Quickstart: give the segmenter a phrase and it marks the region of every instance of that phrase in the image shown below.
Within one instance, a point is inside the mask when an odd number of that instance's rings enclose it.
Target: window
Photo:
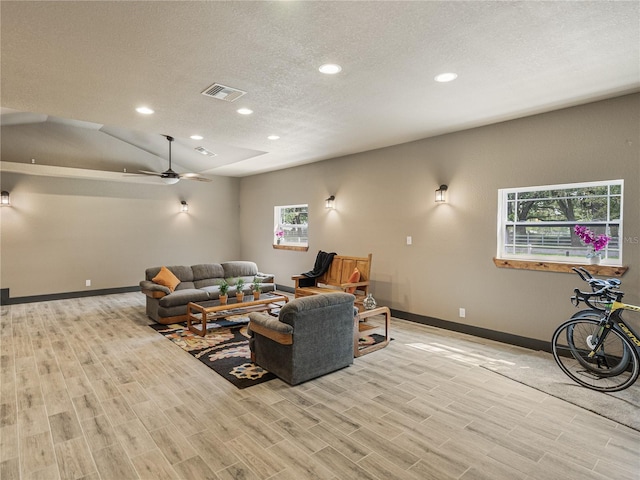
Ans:
[[[586,257],[589,250],[573,232],[575,225],[585,226],[595,233],[608,235],[612,238],[602,252],[603,263],[614,265],[622,265],[622,228],[623,180],[521,188],[499,189],[498,222],[498,258],[575,263],[587,263]]]
[[[308,247],[308,204],[296,205],[278,206],[274,207],[274,245]]]

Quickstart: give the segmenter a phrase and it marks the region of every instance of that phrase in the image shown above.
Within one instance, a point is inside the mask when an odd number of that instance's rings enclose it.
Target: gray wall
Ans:
[[[625,182],[625,224],[624,263],[631,268],[622,279],[629,302],[640,303],[640,217],[638,213],[640,177],[640,95],[637,94],[341,158],[242,179],[218,177],[212,184],[186,181],[166,186],[3,174],[0,187],[11,192],[13,207],[0,209],[0,288],[9,288],[11,298],[137,285],[148,266],[210,262],[241,258],[256,261],[262,271],[275,273],[278,284],[293,286],[290,276],[311,269],[319,249],[354,255],[373,253],[373,292],[378,301],[394,309],[546,341],[557,323],[573,311],[567,299],[577,283],[575,275],[495,268],[492,259],[496,253],[496,213],[498,188],[623,178]],[[310,210],[310,248],[307,253],[272,249],[273,205],[308,203]],[[449,185],[449,204],[435,205],[433,192],[441,182]],[[325,210],[324,198],[335,193],[337,210]],[[188,215],[178,214],[179,200],[186,199],[192,208]],[[466,319],[458,318],[458,308],[466,308]],[[404,244],[407,235],[413,236],[413,246]],[[85,279],[92,279],[92,287],[85,287]]]
[[[240,186],[242,256],[256,261],[263,270],[275,273],[278,283],[292,287],[291,275],[310,270],[319,249],[349,255],[373,254],[372,272],[373,292],[378,302],[394,309],[546,341],[559,321],[574,312],[568,300],[573,288],[579,285],[577,275],[496,268],[492,260],[496,253],[497,201],[499,188],[618,179],[625,179],[624,237],[624,264],[631,268],[622,279],[628,302],[640,303],[640,216],[638,212],[640,179],[640,95],[636,94],[331,160],[242,179]],[[309,203],[310,245],[308,253],[272,249],[273,205]],[[449,185],[449,203],[441,205],[434,204],[434,191],[442,182]],[[336,211],[325,210],[323,200],[333,193],[336,197]],[[459,307],[466,308],[466,319],[458,318]],[[413,245],[406,246],[407,235],[413,236]]]
[[[218,177],[211,184],[184,180],[175,185],[155,185],[35,176],[6,173],[1,178],[2,189],[10,191],[12,207],[0,208],[1,222],[0,287],[9,289],[10,297],[18,297],[134,286],[143,279],[145,269],[152,266],[217,262],[240,258],[238,206],[239,179]],[[180,200],[186,200],[191,208],[189,214],[179,213]],[[92,281],[91,287],[84,287],[87,279]]]

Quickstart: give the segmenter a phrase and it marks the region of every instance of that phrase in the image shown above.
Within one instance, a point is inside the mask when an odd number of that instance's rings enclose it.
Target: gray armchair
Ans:
[[[277,319],[269,315],[255,312],[249,315],[250,346],[254,362],[290,384],[295,385],[345,367],[353,363],[354,313],[354,295],[339,292],[322,295],[316,295],[294,299],[282,307]]]

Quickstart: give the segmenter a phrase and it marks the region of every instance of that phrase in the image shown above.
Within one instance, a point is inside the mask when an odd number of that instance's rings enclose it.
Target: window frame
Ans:
[[[272,243],[274,248],[295,248],[293,249],[301,248],[308,249],[309,241],[309,204],[294,204],[292,205],[278,205],[274,206],[274,216],[273,239]],[[294,224],[281,222],[282,218],[282,210],[287,208],[306,208],[307,222],[306,224]],[[286,231],[287,229],[300,228],[300,226],[306,226],[306,240],[304,241],[294,242],[287,239],[285,234],[282,238],[280,242],[278,242],[277,233],[279,229]]]
[[[624,179],[599,181],[525,187],[506,188],[498,190],[497,229],[497,259],[582,264],[590,264],[589,259],[585,256],[569,255],[571,256],[562,255],[508,252],[506,239],[508,226],[513,227],[514,233],[517,226],[534,224],[534,222],[524,222],[517,219],[509,220],[509,202],[514,202],[517,211],[517,194],[521,193],[551,190],[573,190],[582,188],[607,187],[607,217],[605,221],[573,220],[535,222],[538,226],[569,226],[577,224],[604,225],[609,235],[611,225],[617,226],[618,232],[616,243],[619,254],[617,258],[608,257],[608,246],[605,250],[607,256],[603,258],[601,264],[622,266],[623,254],[623,241]],[[620,205],[619,219],[611,219],[611,199],[618,196]],[[611,193],[611,187],[619,185],[620,193]],[[516,200],[509,200],[510,194],[516,194]],[[575,235],[572,227],[570,235]],[[513,243],[514,248],[517,248],[517,243]],[[593,195],[593,197],[600,197],[603,195]],[[572,247],[566,247],[568,252]]]

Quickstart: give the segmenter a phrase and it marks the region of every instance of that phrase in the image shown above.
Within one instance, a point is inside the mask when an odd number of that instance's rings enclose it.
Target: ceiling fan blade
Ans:
[[[138,171],[140,174],[158,176],[162,176],[163,174],[164,173],[155,172],[140,170]]]
[[[182,174],[181,173],[180,178],[205,182],[210,182],[213,180],[203,177],[202,177],[197,174],[192,173],[188,173],[186,174]]]

